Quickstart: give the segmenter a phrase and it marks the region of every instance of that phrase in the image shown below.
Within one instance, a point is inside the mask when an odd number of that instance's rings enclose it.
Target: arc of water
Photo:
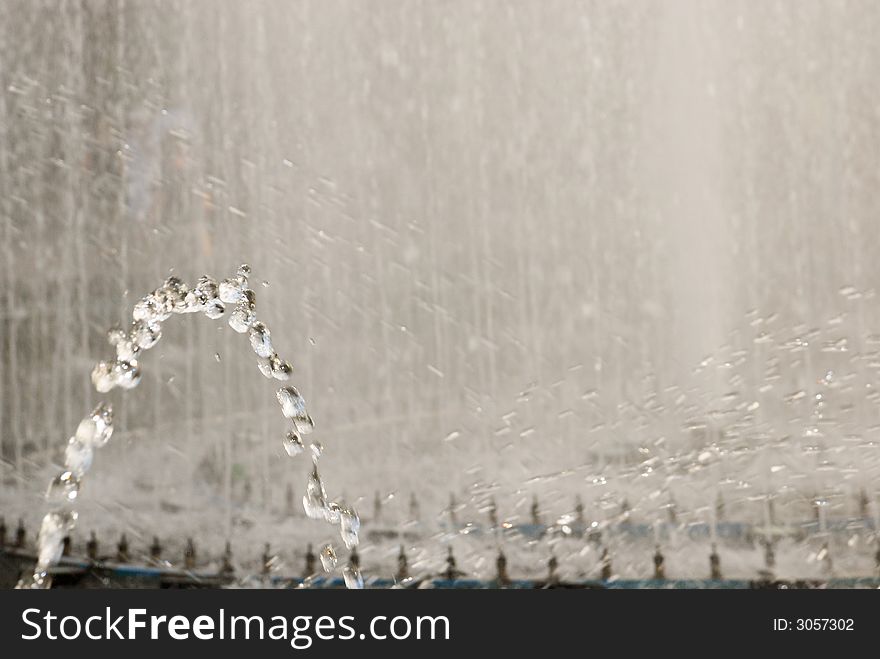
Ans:
[[[108,340],[116,349],[116,359],[99,361],[91,372],[91,381],[99,393],[106,393],[115,388],[132,389],[139,384],[141,377],[139,361],[141,353],[154,347],[161,338],[161,324],[173,315],[200,312],[212,319],[219,319],[225,314],[227,305],[234,305],[227,322],[234,331],[247,334],[252,348],[258,358],[258,368],[265,377],[285,382],[291,379],[293,369],[289,362],[281,359],[273,347],[269,329],[256,317],[256,293],[247,286],[251,268],[245,264],[238,268],[236,275],[218,282],[209,276],[201,276],[192,290],[177,277],[169,277],[162,286],[137,302],[132,311],[133,322],[128,330],[116,327],[108,331]],[[64,468],[50,483],[46,496],[50,509],[43,518],[38,536],[37,562],[33,572],[18,583],[17,588],[43,589],[52,586],[49,570],[60,561],[64,539],[75,526],[78,517],[74,507],[84,477],[91,467],[95,450],[108,443],[113,431],[112,407],[107,402],[102,402],[81,421],[65,452]],[[318,469],[318,461],[323,451],[321,444],[311,443],[313,465],[302,501],[307,515],[338,527],[343,542],[349,550],[357,545],[360,522],[357,512],[343,502],[328,499]],[[282,414],[293,423],[282,442],[288,455],[295,456],[304,451],[302,436],[312,432],[314,425],[303,398],[294,386],[284,386],[276,392]],[[344,583],[350,588],[363,588],[363,580],[356,567],[347,566]],[[335,562],[322,562],[327,572],[335,568]],[[331,545],[328,552],[335,556]]]

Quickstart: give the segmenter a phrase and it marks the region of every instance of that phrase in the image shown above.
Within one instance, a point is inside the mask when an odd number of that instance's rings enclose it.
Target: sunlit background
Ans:
[[[224,278],[248,262],[260,312],[307,402],[325,452],[320,464],[329,490],[358,506],[366,527],[398,528],[419,518],[423,535],[412,544],[426,568],[442,564],[453,524],[485,523],[493,498],[502,519],[529,522],[535,496],[543,524],[574,512],[579,496],[587,522],[612,523],[623,514],[647,524],[706,522],[715,517],[778,525],[877,518],[880,410],[880,305],[873,290],[880,275],[880,5],[867,1],[485,1],[349,0],[133,2],[0,1],[0,514],[35,528],[43,511],[42,494],[78,421],[99,399],[88,378],[94,362],[112,353],[105,330],[129,319],[134,303],[173,274],[192,284],[202,273]],[[265,541],[286,547],[289,561],[327,533],[303,517],[300,504],[309,461],[287,457],[274,385],[260,376],[247,340],[220,322],[197,315],[171,318],[160,344],[140,361],[145,378],[136,390],[112,394],[117,428],[82,489],[80,527],[102,529],[109,545],[122,530],[144,548],[154,533],[181,544],[183,527],[214,549],[231,536],[239,554],[256,556]],[[874,551],[863,537],[843,532],[837,565],[856,573],[871,571]],[[790,543],[786,569],[797,574],[820,570],[815,543],[800,536]],[[529,539],[515,569],[540,570],[555,541]],[[475,573],[495,569],[491,551],[469,544],[458,562]],[[587,574],[596,566],[595,548],[556,548]],[[368,568],[397,554],[397,542],[364,551]],[[623,573],[649,570],[649,553],[616,565]],[[706,544],[692,553],[702,575]],[[763,559],[741,558],[744,573]]]

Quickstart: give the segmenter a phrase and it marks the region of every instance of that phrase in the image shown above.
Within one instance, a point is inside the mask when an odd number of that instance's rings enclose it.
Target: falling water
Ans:
[[[762,526],[769,490],[778,523],[807,536],[818,530],[813,501],[827,501],[822,516],[832,541],[851,548],[852,564],[835,549],[835,571],[873,571],[872,529],[877,530],[880,409],[880,265],[875,244],[880,127],[872,99],[880,93],[880,7],[867,0],[690,0],[607,2],[585,0],[432,2],[161,0],[156,2],[9,0],[0,4],[0,499],[3,515],[37,531],[46,512],[45,483],[67,472],[52,490],[76,494],[77,527],[146,546],[153,534],[172,536],[185,524],[218,554],[229,537],[236,557],[256,557],[267,540],[298,563],[308,542],[323,546],[325,525],[300,524],[302,496],[309,516],[344,521],[341,510],[365,510],[376,492],[383,511],[372,527],[401,537],[362,556],[390,575],[402,542],[413,573],[442,571],[446,544],[453,543],[460,569],[484,576],[493,572],[494,542],[479,539],[489,500],[505,533],[528,524],[535,495],[547,526],[572,515],[577,495],[600,543],[583,546],[561,533],[504,545],[511,573],[535,574],[552,550],[563,574],[596,574],[605,547],[617,577],[649,572],[653,525],[673,499],[681,529],[703,528],[716,488],[725,508],[715,525],[726,574],[752,574],[763,564],[759,550],[725,545],[731,528]],[[256,264],[269,287],[250,285],[268,304],[258,320],[232,276],[201,315],[228,317],[233,333],[200,318],[176,325],[140,322],[134,335],[121,310],[135,306],[148,319],[157,311],[132,296],[171,276],[183,281],[244,261]],[[286,389],[293,367],[273,354],[270,326],[285,335],[332,461],[304,431],[295,388],[277,402],[254,385],[254,363],[233,343],[245,332],[262,374]],[[97,456],[85,441],[58,441],[102,400],[112,405],[115,435]],[[704,568],[709,546],[664,548],[670,573]],[[779,571],[809,570],[805,540],[787,539],[778,549]],[[83,376],[106,347],[98,330],[117,320],[114,357],[98,367],[94,386]],[[293,473],[288,455],[320,458],[320,475]],[[338,501],[324,492],[324,479],[353,488]],[[80,495],[79,483],[93,458],[100,466]],[[45,528],[48,539],[73,521],[62,517]],[[874,515],[856,512],[862,490]],[[149,370],[138,359],[155,341]],[[637,529],[635,543],[617,528]]]

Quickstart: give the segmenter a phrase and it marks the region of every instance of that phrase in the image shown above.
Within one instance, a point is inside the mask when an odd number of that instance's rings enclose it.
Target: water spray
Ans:
[[[211,320],[223,318],[228,305],[233,307],[227,322],[235,332],[248,335],[251,347],[258,359],[257,367],[266,378],[284,382],[290,380],[293,370],[291,363],[279,357],[273,346],[269,329],[256,315],[256,293],[249,287],[250,267],[243,263],[234,276],[218,282],[209,276],[201,276],[192,289],[174,275],[134,305],[131,326],[126,330],[116,326],[108,331],[108,340],[117,353],[115,359],[98,361],[91,373],[91,382],[99,393],[107,393],[116,388],[130,390],[141,382],[140,358],[143,352],[154,347],[162,337],[162,323],[175,314],[202,313]],[[92,466],[95,450],[108,444],[113,432],[113,412],[110,404],[102,401],[79,424],[65,451],[63,469],[50,483],[46,494],[49,510],[44,516],[39,530],[37,560],[33,572],[20,580],[17,589],[46,589],[51,587],[51,568],[58,564],[78,517],[75,507],[85,476]],[[359,543],[360,520],[354,508],[328,498],[317,467],[324,446],[314,441],[310,445],[312,465],[302,503],[307,515],[337,527],[346,549],[353,550]],[[306,408],[305,400],[294,386],[284,386],[275,392],[283,415],[292,424],[281,443],[290,458],[304,452],[303,436],[313,432],[314,423]],[[357,562],[350,562],[342,571],[347,588],[363,588],[364,584]],[[336,552],[330,543],[321,550],[321,562],[325,571],[330,572],[337,566]],[[185,553],[185,565],[190,569],[195,563],[195,546],[189,539]],[[128,544],[124,534],[118,548],[118,560],[128,561]],[[160,561],[161,547],[156,538],[150,552],[153,561]],[[16,542],[23,547],[24,529],[22,524]]]

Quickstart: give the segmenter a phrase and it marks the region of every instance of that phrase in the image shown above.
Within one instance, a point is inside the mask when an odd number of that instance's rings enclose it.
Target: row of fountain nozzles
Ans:
[[[496,558],[496,583],[503,585],[512,583],[507,571],[507,557],[500,548]],[[446,569],[439,575],[449,581],[461,578],[465,574],[457,566],[451,547],[449,547],[446,562]],[[603,547],[600,558],[600,580],[609,581],[613,576],[611,558],[607,547]],[[654,572],[654,579],[661,580],[665,579],[665,558],[658,545],[653,556]],[[710,556],[710,578],[714,580],[722,580],[720,558],[713,544]],[[547,563],[548,572],[547,583],[559,583],[557,571],[559,563],[555,555],[551,555]],[[402,546],[399,558],[399,569],[397,577],[400,581],[408,575],[405,571],[406,559]]]
[[[26,544],[26,537],[27,535],[23,520],[19,518],[17,527],[15,533],[14,539],[10,546],[17,549],[23,549]],[[5,519],[0,516],[0,547],[4,547],[7,546],[6,538],[8,530],[5,523]]]
[[[530,507],[530,524],[537,526],[543,525],[537,496],[534,496]],[[580,496],[575,496],[575,524],[586,525],[585,507]],[[489,500],[488,513],[490,527],[495,528],[499,527],[499,522],[496,502],[493,498]],[[446,510],[453,525],[457,525],[457,514],[458,504],[454,494],[450,494],[449,505]],[[666,507],[670,522],[675,523],[677,519],[675,503],[671,502]],[[621,503],[620,512],[624,517],[628,517],[631,511],[631,507],[627,499]],[[374,504],[374,518],[378,519],[381,511],[381,505],[377,494]],[[719,498],[716,507],[716,514],[719,519],[723,516],[723,500]]]
[[[446,562],[446,568],[439,576],[449,580],[456,580],[466,574],[458,569],[451,547],[449,547]],[[395,577],[399,582],[410,578],[408,562],[404,547],[401,545],[397,560],[398,567]],[[496,581],[503,584],[510,582],[507,572],[507,558],[500,549],[496,561]],[[117,545],[115,559],[121,563],[128,562],[131,558],[130,548],[127,536],[123,533]],[[186,542],[184,550],[184,568],[195,569],[197,556],[194,541],[190,537]],[[601,579],[608,580],[612,575],[610,555],[607,548],[603,548],[600,561],[601,567]],[[305,560],[305,577],[316,573],[317,558],[312,549],[312,545],[308,545]],[[267,542],[261,558],[262,573],[267,574],[271,572],[275,559]],[[98,551],[99,547],[96,535],[93,530],[86,545],[86,554],[89,559],[95,561],[99,559]],[[658,579],[665,579],[664,558],[658,546],[654,555],[654,576]],[[233,573],[231,545],[227,541],[222,558],[221,573]],[[22,520],[19,520],[12,548],[23,549],[26,543],[26,531]],[[161,559],[163,548],[158,538],[154,536],[149,549],[150,562],[159,563]],[[711,573],[713,579],[721,579],[720,560],[714,546],[710,557]],[[557,581],[558,559],[552,555],[548,561],[548,581]],[[4,520],[0,517],[0,547],[6,546],[6,535],[7,531]],[[349,560],[352,567],[359,568],[360,560],[357,550],[353,547]],[[71,544],[70,536],[65,536],[63,547],[63,555],[70,556]]]
[[[870,500],[865,490],[860,490],[857,497],[860,516],[866,519],[870,517]],[[378,491],[374,494],[372,522],[382,522],[383,499]],[[457,512],[460,507],[454,494],[450,494],[448,507],[443,512],[448,515],[453,525],[457,524]],[[419,503],[415,493],[411,493],[409,503],[409,513],[412,520],[420,520],[421,516]],[[664,506],[669,523],[675,524],[679,521],[676,502],[672,499]],[[725,502],[720,492],[716,497],[714,508],[715,519],[721,522],[725,517]],[[541,517],[537,496],[535,496],[530,507],[530,520],[533,525],[542,525]],[[285,496],[289,515],[298,510],[295,500],[293,485],[288,484]],[[575,515],[576,523],[585,524],[585,508],[580,496],[575,496]],[[488,506],[490,526],[498,527],[497,505],[492,498]],[[620,504],[619,514],[625,518],[630,516],[632,508],[628,500],[624,499]],[[768,515],[771,522],[775,523],[774,501],[771,497],[768,501]],[[820,517],[819,510],[821,506],[814,501],[813,509],[816,520]]]
[[[449,547],[444,571],[438,575],[448,580],[455,580],[466,574],[458,569],[451,547]],[[714,543],[709,557],[710,579],[722,580],[721,561]],[[507,572],[507,558],[500,549],[496,559],[496,581],[502,584],[510,582]],[[195,543],[189,537],[185,545],[183,555],[185,569],[195,569],[197,557]],[[600,576],[602,580],[612,579],[611,557],[607,547],[602,547],[600,559]],[[123,533],[117,545],[115,559],[122,564],[132,559],[127,536]],[[665,558],[658,544],[653,555],[654,579],[665,579]],[[19,519],[10,548],[22,550],[26,545],[27,535],[23,520]],[[400,582],[410,577],[408,561],[403,545],[398,554],[398,567],[395,577]],[[774,543],[764,540],[764,560],[767,571],[771,573],[776,565]],[[267,542],[261,558],[261,573],[266,574],[271,572],[276,560]],[[316,573],[317,558],[310,543],[305,556],[305,577]],[[149,560],[157,565],[161,560],[163,548],[158,538],[154,536],[149,549]],[[89,560],[98,561],[98,539],[93,530],[86,545],[86,553]],[[233,573],[231,545],[227,541],[222,558],[221,573]],[[557,581],[558,559],[552,555],[548,561],[548,582]],[[825,542],[817,556],[825,564],[826,572],[831,570],[831,560],[830,549]],[[7,530],[4,518],[0,517],[0,547],[7,547]],[[359,568],[360,560],[357,550],[353,547],[349,561],[353,567]],[[71,540],[67,535],[63,541],[63,555],[70,556]],[[880,570],[880,545],[875,555],[875,564]]]
[[[870,500],[864,490],[860,490],[857,499],[861,518],[866,519],[870,518]],[[530,508],[530,520],[532,524],[537,526],[542,524],[539,505],[537,496],[534,496]],[[448,514],[453,525],[457,524],[457,512],[459,505],[454,494],[450,494],[448,508],[444,511]],[[580,496],[575,496],[575,519],[577,524],[584,524],[586,520],[585,515],[585,508]],[[490,526],[495,527],[499,526],[497,507],[494,498],[489,500],[488,511]],[[725,516],[725,501],[719,492],[716,498],[714,507],[716,520],[722,520]],[[664,507],[670,523],[674,524],[678,522],[677,506],[674,500],[670,500]],[[628,500],[624,499],[621,503],[619,513],[625,517],[629,517],[632,509]],[[381,500],[377,492],[374,501],[374,519],[379,519],[381,515]],[[412,519],[418,519],[418,504],[413,494],[410,503]],[[775,523],[774,503],[772,497],[768,501],[769,518]],[[817,520],[820,516],[819,511],[821,507],[817,498],[812,507]]]
[[[12,543],[7,544],[7,535],[8,531],[4,518],[0,517],[0,548],[8,547],[14,549],[22,550],[26,548],[27,540],[27,533],[22,519],[19,519]],[[117,546],[117,552],[115,557],[118,562],[127,562],[131,558],[127,536],[123,533]],[[195,567],[196,561],[196,552],[194,543],[192,539],[187,539],[184,551],[184,567],[189,568]],[[95,561],[99,559],[98,552],[98,540],[93,530],[86,545],[86,554],[89,559]],[[157,562],[161,559],[162,547],[157,537],[154,537],[149,549],[149,556],[152,561]],[[69,556],[71,552],[71,536],[65,536],[63,540],[63,556]],[[231,550],[228,542],[224,555],[224,568],[228,563],[227,558],[231,558]]]

